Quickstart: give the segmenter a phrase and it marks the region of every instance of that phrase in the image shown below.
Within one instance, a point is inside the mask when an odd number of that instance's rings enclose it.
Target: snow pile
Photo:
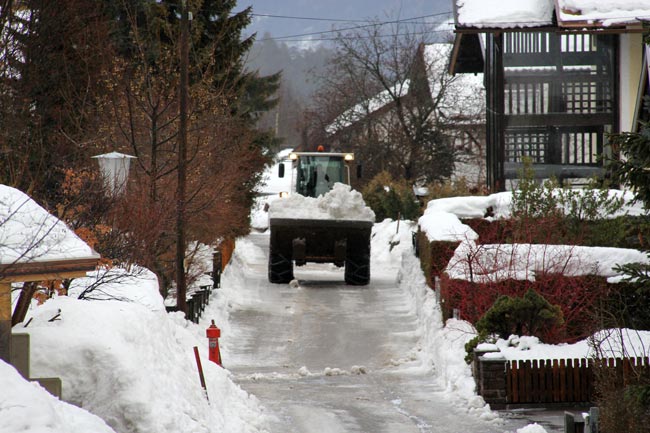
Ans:
[[[305,197],[299,194],[293,194],[285,199],[273,201],[270,205],[270,218],[307,219],[361,220],[374,222],[375,214],[364,202],[362,196],[358,191],[352,190],[350,186],[340,183],[335,183],[333,189],[327,193],[317,198]]]
[[[49,213],[28,196],[19,190],[0,184],[0,264],[10,264],[16,262],[35,262],[74,259],[99,258],[99,255],[95,252],[62,222]]]
[[[18,432],[31,433],[52,433],[56,432],[75,433],[115,433],[112,429],[100,418],[82,409],[59,400],[35,383],[26,381],[13,367],[0,360],[0,389],[4,391],[0,395],[0,433],[14,433]]]
[[[411,306],[418,318],[422,349],[420,355],[426,365],[435,369],[437,378],[458,407],[467,407],[469,414],[485,420],[498,420],[498,415],[492,412],[481,397],[475,393],[475,382],[472,376],[470,367],[464,362],[465,352],[465,343],[472,339],[476,334],[474,329],[468,322],[452,319],[443,325],[442,318],[442,313],[434,292],[427,285],[418,260],[412,253],[404,253],[402,265],[399,276],[401,288],[409,295]]]
[[[237,432],[264,432],[265,417],[258,402],[232,382],[228,372],[208,360],[205,333],[205,324],[198,326],[186,321],[180,313],[167,314],[133,302],[113,301],[83,301],[66,297],[58,297],[50,300],[33,311],[30,325],[26,328],[19,326],[20,331],[30,333],[32,351],[31,370],[34,377],[61,377],[63,384],[63,399],[100,417],[116,431],[121,433],[171,431],[185,433],[220,431]],[[199,346],[210,404],[206,399],[201,388],[193,351],[194,346]],[[136,289],[130,290],[126,287],[120,292],[141,300]],[[7,405],[15,405],[16,401],[12,398]],[[67,428],[51,431],[69,432]],[[49,320],[60,313],[58,320]]]
[[[536,423],[534,423],[517,430],[517,433],[547,433],[547,432],[543,427]]]
[[[262,232],[268,229],[269,221],[268,207],[272,201],[279,199],[279,196],[262,196],[256,198],[251,209],[250,217],[251,223],[251,228],[260,232]]]
[[[462,219],[476,218],[497,219],[508,219],[511,215],[512,204],[513,196],[511,191],[482,196],[452,197],[432,200],[427,204],[427,208],[424,214],[426,217],[429,213],[444,212],[451,213]],[[601,215],[602,218],[621,216],[626,214],[634,216],[642,215],[647,212],[640,203],[634,203],[634,195],[631,191],[616,190],[612,189],[607,192],[610,199],[623,199],[624,203],[623,208],[613,215]],[[582,189],[584,190],[572,190],[571,194],[599,194],[598,190]],[[552,195],[557,196],[563,191],[560,189],[555,189]]]
[[[416,225],[411,221],[402,220],[398,222],[391,219],[386,219],[380,223],[373,224],[371,239],[371,263],[373,271],[382,269],[386,269],[391,266],[395,267],[400,265],[403,253],[412,249],[412,232],[417,229]]]
[[[418,221],[420,228],[427,236],[430,241],[448,241],[452,242],[468,240],[476,240],[478,237],[477,233],[468,226],[462,223],[457,216],[451,213],[445,212],[427,210],[423,216]]]
[[[488,358],[502,358],[508,360],[562,359],[588,359],[596,357],[614,358],[629,357],[646,357],[650,355],[650,331],[641,331],[624,328],[620,329],[611,329],[600,331],[591,337],[572,344],[565,344],[553,345],[541,343],[536,336],[519,336],[513,335],[506,339],[500,339],[493,343],[482,343],[477,346],[477,350],[490,350],[495,352],[484,355]],[[599,348],[597,353],[594,349],[595,345]]]
[[[516,244],[490,244],[478,245],[469,241],[460,243],[445,271],[451,279],[470,280],[476,282],[493,282],[510,279],[535,281],[535,273],[544,272],[562,274],[568,276],[595,275],[613,277],[618,274],[613,270],[614,266],[637,262],[650,263],[648,256],[643,252],[631,249],[604,247],[591,247],[568,245]]]
[[[101,269],[87,273],[87,277],[73,279],[68,292],[68,296],[76,298],[83,294],[84,299],[99,300],[124,300],[137,303],[146,307],[152,311],[166,311],[159,290],[158,279],[154,273],[145,268],[134,266],[129,269],[115,267],[108,269]]]

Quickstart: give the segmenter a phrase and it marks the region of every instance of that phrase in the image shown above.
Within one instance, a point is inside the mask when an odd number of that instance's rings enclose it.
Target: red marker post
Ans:
[[[223,368],[222,361],[219,346],[218,340],[220,337],[221,331],[215,324],[213,319],[210,326],[206,330],[206,335],[209,340],[209,360],[216,363]]]

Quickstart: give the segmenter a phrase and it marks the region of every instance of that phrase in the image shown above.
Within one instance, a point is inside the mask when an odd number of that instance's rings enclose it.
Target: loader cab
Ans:
[[[289,158],[293,163],[295,178],[292,184],[294,192],[307,197],[317,197],[326,193],[332,189],[335,183],[339,183],[350,184],[350,165],[354,160],[354,154],[350,153],[308,152],[294,152],[289,155]],[[281,169],[280,177],[284,176],[284,170]]]

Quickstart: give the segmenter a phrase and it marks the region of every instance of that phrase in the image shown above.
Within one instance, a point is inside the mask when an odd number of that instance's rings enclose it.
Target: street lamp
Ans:
[[[104,184],[112,197],[123,193],[125,189],[129,171],[130,161],[137,157],[117,152],[112,152],[91,157],[97,159],[104,182]]]

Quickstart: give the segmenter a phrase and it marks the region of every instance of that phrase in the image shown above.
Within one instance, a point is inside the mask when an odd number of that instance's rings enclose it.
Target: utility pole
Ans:
[[[180,66],[179,113],[180,120],[178,144],[178,169],[177,197],[176,270],[177,310],[184,312],[187,318],[187,288],[185,272],[185,234],[186,178],[187,146],[188,116],[188,89],[189,85],[188,74],[189,52],[189,17],[187,1],[181,0],[180,39]]]

